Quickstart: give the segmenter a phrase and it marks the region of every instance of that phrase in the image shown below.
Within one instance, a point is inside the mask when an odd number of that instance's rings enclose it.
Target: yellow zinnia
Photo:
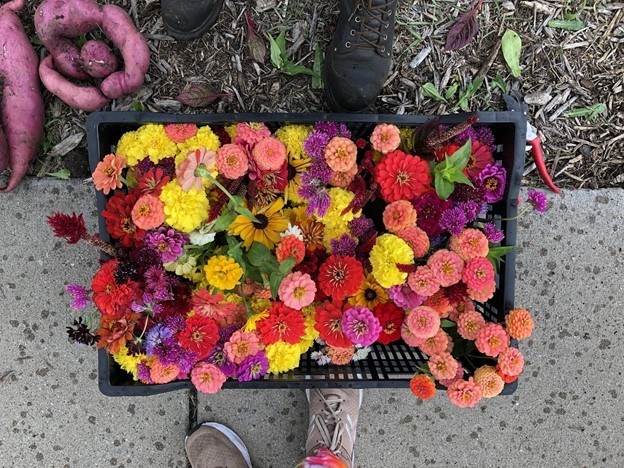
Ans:
[[[232,258],[221,255],[209,259],[204,269],[208,283],[212,286],[221,290],[230,290],[239,284],[240,279],[243,274],[243,271],[239,264]]]
[[[377,282],[372,274],[368,274],[367,276],[361,284],[356,294],[349,298],[349,303],[352,305],[365,307],[371,310],[379,304],[383,304],[388,301],[388,297],[384,288]]]
[[[381,286],[385,288],[390,288],[391,286],[403,284],[406,280],[408,275],[398,269],[397,264],[408,265],[414,263],[414,256],[413,251],[405,241],[394,235],[390,234],[384,234],[376,239],[376,244],[372,249],[370,255],[370,260],[372,267],[372,274]]]
[[[272,249],[280,240],[280,233],[284,232],[288,227],[288,219],[281,211],[285,203],[280,197],[270,204],[259,210],[255,208],[252,211],[257,221],[252,221],[243,215],[239,215],[231,224],[229,230],[231,234],[240,236],[246,249],[249,249],[254,241],[264,244],[267,248]]]

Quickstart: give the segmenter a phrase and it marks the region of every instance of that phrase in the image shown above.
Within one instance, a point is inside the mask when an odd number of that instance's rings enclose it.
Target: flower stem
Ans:
[[[116,249],[112,245],[97,238],[96,236],[87,234],[86,236],[82,238],[85,242],[101,250],[106,253],[109,257],[114,258],[118,257]]]
[[[526,206],[521,212],[514,217],[510,218],[503,218],[499,221],[512,221],[517,219],[524,215],[531,207],[531,205]]]

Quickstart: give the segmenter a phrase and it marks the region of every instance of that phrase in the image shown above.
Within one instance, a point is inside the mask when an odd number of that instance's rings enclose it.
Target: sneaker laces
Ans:
[[[342,438],[344,431],[344,422],[338,417],[342,410],[340,406],[345,400],[338,397],[326,398],[319,391],[319,394],[325,406],[320,414],[315,414],[312,419],[311,424],[317,427],[322,440],[315,441],[326,447],[334,453],[339,454],[342,443]]]
[[[349,18],[348,22],[362,23],[359,31],[352,29],[350,34],[356,38],[353,42],[347,42],[347,47],[362,48],[372,48],[381,53],[385,52],[385,46],[379,44],[379,39],[387,40],[388,36],[382,33],[382,27],[388,28],[390,25],[389,21],[384,20],[384,17],[390,16],[392,8],[397,0],[387,0],[382,3],[375,4],[373,0],[357,0],[356,6]]]

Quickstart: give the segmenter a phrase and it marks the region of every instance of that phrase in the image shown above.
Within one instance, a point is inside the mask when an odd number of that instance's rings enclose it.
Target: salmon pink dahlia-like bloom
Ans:
[[[475,343],[478,350],[487,356],[496,357],[503,351],[509,347],[510,340],[509,336],[505,330],[500,324],[492,323],[487,323],[477,331],[476,343]]]
[[[468,380],[458,380],[452,383],[447,389],[447,395],[450,401],[457,406],[462,408],[469,407],[474,407],[482,399],[482,393],[480,387],[471,376]]]
[[[442,385],[446,387],[448,387],[454,382],[459,380],[463,380],[464,373],[464,369],[462,365],[458,360],[458,367],[455,376],[450,379],[441,379],[437,381]]]
[[[325,301],[323,305],[316,306],[315,324],[314,327],[319,333],[319,337],[331,346],[342,348],[348,348],[354,344],[344,333],[342,327],[342,321],[343,313],[339,303],[333,303],[329,301]]]
[[[476,289],[468,288],[467,291],[469,297],[473,300],[479,302],[485,302],[493,297],[496,289],[496,282],[492,280],[492,282],[480,289]]]
[[[417,347],[422,343],[422,339],[417,337],[413,335],[408,326],[406,321],[404,321],[401,327],[401,337],[406,344],[413,347]]]
[[[418,346],[422,352],[430,356],[442,353],[446,353],[449,342],[449,337],[444,330],[440,329],[437,334],[432,337],[426,339]]]
[[[186,328],[179,333],[178,338],[182,347],[197,354],[199,360],[203,359],[209,355],[219,338],[219,330],[215,322],[211,319],[205,316],[199,315],[195,315],[186,319]]]
[[[423,400],[427,400],[431,399],[435,395],[436,389],[434,380],[428,376],[424,374],[416,374],[410,381],[410,389],[415,396]]]
[[[266,346],[277,342],[280,340],[290,344],[297,344],[304,335],[306,326],[304,317],[302,312],[291,308],[280,302],[274,302],[269,311],[268,316],[262,319],[257,322],[257,329],[261,336],[262,341]]]
[[[391,124],[379,124],[374,129],[370,139],[371,144],[376,151],[386,154],[397,149],[401,143],[401,136],[399,128]]]
[[[449,244],[450,249],[456,253],[465,261],[475,258],[482,257],[486,257],[489,251],[489,243],[487,238],[483,232],[479,230],[470,228],[471,229],[465,229],[457,236],[451,237]]]
[[[101,162],[98,163],[92,177],[96,190],[102,190],[105,195],[108,195],[110,191],[122,187],[123,185],[120,179],[121,173],[126,166],[126,159],[125,157],[113,154],[107,154]]]
[[[144,230],[148,230],[157,228],[165,221],[164,204],[159,198],[150,194],[146,194],[139,198],[133,208],[131,213],[134,224],[139,228]]]
[[[252,150],[253,157],[259,168],[265,171],[277,171],[283,166],[286,161],[287,151],[286,147],[279,139],[272,137],[267,137],[257,143]]]
[[[424,306],[415,307],[407,316],[406,322],[410,331],[415,337],[423,339],[429,338],[436,335],[440,328],[440,316],[435,310],[430,307]]]
[[[279,263],[290,257],[294,259],[296,265],[302,262],[305,257],[305,242],[294,235],[285,235],[280,241],[275,250],[276,257]]]
[[[330,296],[335,300],[342,300],[344,297],[354,295],[357,291],[364,278],[363,268],[360,262],[352,257],[336,255],[332,255],[321,265],[318,277],[318,281],[320,288],[326,295]]]
[[[493,366],[482,366],[474,371],[474,380],[481,388],[483,398],[492,398],[500,394],[504,387],[504,381],[498,374]]]
[[[356,165],[357,155],[357,147],[355,143],[348,138],[337,136],[330,140],[325,148],[324,153],[325,160],[330,168],[335,171],[342,172],[350,171]]]
[[[459,363],[452,357],[450,353],[443,352],[441,353],[430,356],[428,363],[429,369],[434,378],[438,380],[443,379],[448,379],[453,378],[456,374]]]
[[[165,364],[157,359],[151,365],[149,369],[151,379],[153,383],[160,384],[164,384],[173,381],[178,375],[180,370],[178,366],[173,363]]]
[[[170,139],[176,143],[182,143],[188,139],[196,135],[198,130],[197,126],[195,124],[185,123],[180,123],[176,124],[168,124],[164,126],[164,130],[166,134]]]
[[[221,327],[225,327],[234,324],[239,324],[244,321],[245,307],[234,303],[226,302],[224,294],[212,294],[205,288],[194,293],[192,300],[192,305],[193,309],[197,314],[205,316],[212,319]]]
[[[498,367],[503,373],[509,376],[517,376],[521,374],[524,366],[524,359],[522,353],[516,348],[512,347],[508,347],[498,355]]]
[[[493,283],[495,279],[495,272],[492,263],[487,258],[477,257],[479,258],[474,258],[467,261],[463,270],[461,278],[464,283],[471,289],[476,290],[480,290]]]
[[[383,213],[383,221],[386,228],[393,234],[397,234],[407,228],[415,227],[417,216],[416,210],[415,210],[410,202],[406,200],[398,200],[387,205]]]
[[[404,229],[397,233],[398,237],[404,240],[413,250],[415,259],[423,257],[428,253],[430,246],[430,241],[427,233],[418,227],[415,226]]]
[[[355,347],[351,346],[346,348],[342,348],[338,347],[328,346],[326,351],[331,363],[335,365],[346,365],[352,360],[355,353]]]
[[[529,312],[525,309],[519,309],[512,309],[507,316],[505,322],[507,331],[511,337],[520,340],[530,337],[534,328],[534,322]]]
[[[236,364],[240,364],[246,357],[255,355],[261,350],[261,344],[258,335],[254,332],[244,332],[239,330],[234,332],[224,346],[225,352],[229,360]]]
[[[349,186],[354,179],[357,173],[358,169],[357,164],[354,164],[351,168],[345,171],[333,171],[330,177],[329,184],[335,187],[346,188]]]
[[[341,324],[344,333],[354,344],[358,344],[364,347],[372,344],[377,340],[382,330],[379,320],[368,308],[360,306],[354,306],[344,311]]]
[[[407,283],[413,291],[420,295],[428,297],[436,293],[440,288],[440,284],[438,280],[434,275],[431,269],[427,266],[419,266],[416,271],[409,274]]]
[[[457,331],[462,338],[469,340],[476,340],[478,331],[485,326],[485,320],[479,312],[475,311],[467,311],[461,314],[460,314],[456,322],[457,324]]]
[[[229,179],[236,179],[246,174],[248,169],[248,160],[247,155],[243,149],[239,146],[234,144],[226,144],[219,148],[216,153],[216,165],[219,173]]]
[[[294,309],[299,310],[311,304],[314,300],[317,289],[315,284],[308,273],[292,272],[283,279],[279,287],[278,292],[279,298],[283,301],[285,305]]]
[[[457,283],[462,279],[462,274],[464,267],[464,262],[458,254],[445,249],[437,250],[428,260],[426,265],[430,267],[434,277],[438,280],[441,286],[447,287]]]
[[[443,288],[431,296],[426,299],[423,303],[424,306],[430,307],[436,311],[439,314],[440,318],[446,318],[450,313],[453,309],[447,296],[446,295],[446,289]]]
[[[225,374],[215,365],[204,361],[197,363],[191,372],[191,380],[197,389],[203,393],[212,394],[216,394],[222,387],[227,378]]]
[[[193,188],[200,191],[203,191],[203,177],[195,174],[198,167],[202,167],[208,170],[208,172],[214,172],[216,168],[216,154],[214,151],[201,148],[197,150],[190,152],[184,160],[176,169],[176,176],[181,187],[186,192]]]
[[[251,122],[251,123],[243,122],[245,123],[238,123],[236,126],[236,137],[242,139],[244,143],[246,143],[251,146],[266,138],[271,136],[271,132],[264,123]]]
[[[386,202],[390,203],[401,199],[408,200],[421,195],[429,190],[432,179],[427,161],[421,160],[418,156],[414,156],[403,153],[402,151],[397,150],[390,153],[381,160],[377,165],[375,169],[375,180],[380,186],[380,191],[383,198]]]

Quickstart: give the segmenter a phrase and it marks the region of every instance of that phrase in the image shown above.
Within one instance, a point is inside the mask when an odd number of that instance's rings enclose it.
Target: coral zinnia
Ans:
[[[401,327],[405,315],[404,311],[391,302],[379,305],[373,309],[373,313],[378,320],[382,328],[377,341],[382,344],[388,344],[401,338]]]
[[[280,302],[275,302],[269,310],[268,316],[262,319],[257,322],[257,329],[261,336],[262,341],[266,346],[275,343],[280,340],[290,344],[297,344],[305,334],[305,320],[301,312],[291,308]]]
[[[462,338],[469,340],[475,340],[480,329],[485,325],[485,321],[483,317],[479,312],[473,310],[471,311],[467,311],[459,315],[457,322],[457,331]]]
[[[229,360],[236,364],[240,364],[243,360],[249,356],[252,356],[258,353],[261,348],[259,337],[255,332],[243,332],[237,329],[224,345],[224,349]]]
[[[425,266],[419,266],[416,271],[409,274],[408,281],[409,287],[415,292],[420,295],[428,297],[436,293],[440,288],[440,284],[437,278],[433,274],[432,270],[428,266],[424,265]]]
[[[445,249],[442,249],[437,251],[428,259],[427,264],[431,270],[434,276],[439,282],[442,287],[447,287],[457,283],[462,279],[462,272],[464,268],[464,263],[460,256],[455,253]]]
[[[141,294],[140,290],[137,283],[133,281],[128,281],[122,284],[117,283],[114,276],[118,262],[115,258],[105,263],[94,276],[91,286],[93,293],[93,301],[102,314],[117,318],[121,317],[127,311],[134,300],[138,300]]]
[[[302,262],[305,256],[305,245],[303,240],[293,235],[285,235],[280,241],[275,250],[276,257],[279,263],[290,257],[294,259],[296,265]]]
[[[465,229],[457,236],[450,237],[449,248],[460,256],[465,261],[479,257],[486,257],[489,251],[489,244],[486,236],[481,230],[471,229]]]
[[[140,195],[138,192],[132,190],[127,193],[117,191],[108,201],[106,207],[102,214],[106,221],[107,230],[112,238],[120,240],[123,247],[131,247],[138,243],[143,237],[144,231],[136,226],[132,219],[132,210]]]
[[[447,395],[450,401],[457,406],[464,408],[465,407],[474,407],[482,399],[482,393],[479,385],[470,377],[468,381],[462,380],[458,380],[449,385],[447,391]]]
[[[413,250],[415,258],[420,258],[425,256],[429,250],[430,246],[430,242],[427,233],[418,227],[415,226],[409,227],[400,231],[397,235],[407,243]]]
[[[479,290],[484,288],[494,282],[494,278],[495,272],[492,263],[486,258],[479,257],[468,260],[462,273],[462,280],[470,289]]]
[[[398,200],[387,205],[382,215],[384,224],[385,226],[391,233],[396,234],[405,229],[415,226],[417,218],[417,214],[411,203],[406,200]]]
[[[448,352],[444,352],[430,356],[428,363],[429,369],[434,378],[439,379],[448,379],[453,378],[456,374],[459,364]]]
[[[214,394],[219,391],[226,380],[226,376],[216,365],[206,362],[198,362],[191,372],[191,380],[197,389],[203,393]]]
[[[364,279],[363,268],[360,262],[352,257],[332,255],[321,265],[318,278],[320,288],[326,295],[330,296],[335,300],[342,300],[345,296],[349,296],[355,294]]]
[[[253,148],[252,153],[254,160],[260,169],[266,171],[275,171],[281,168],[286,161],[287,151],[286,146],[276,138],[272,137],[267,137],[258,142]]]
[[[357,155],[357,147],[354,142],[347,138],[336,136],[330,140],[325,149],[324,153],[325,159],[329,167],[334,171],[343,172],[349,171],[356,163]]]
[[[397,126],[390,124],[378,124],[374,129],[370,137],[370,141],[374,149],[379,152],[386,154],[397,149],[401,143],[401,134],[399,129]]]
[[[244,150],[240,146],[233,144],[226,144],[217,150],[216,157],[216,163],[218,171],[224,176],[229,179],[236,179],[245,175],[248,169],[248,158]]]
[[[327,348],[327,356],[332,364],[337,365],[345,365],[349,363],[353,358],[355,354],[355,347],[351,346],[346,348],[342,348],[329,346]]]
[[[410,381],[410,389],[415,396],[421,399],[426,400],[432,399],[435,394],[436,389],[434,380],[428,376],[424,374],[416,374]]]
[[[429,190],[432,179],[427,161],[421,160],[418,156],[414,156],[403,153],[402,151],[397,150],[390,153],[385,157],[381,161],[375,168],[375,180],[379,184],[382,197],[388,203],[402,199],[409,200],[424,193]]]
[[[168,383],[175,379],[178,375],[180,371],[179,367],[175,364],[171,363],[166,364],[160,361],[161,360],[156,360],[151,364],[150,368],[150,377],[153,383],[160,384]]]
[[[164,130],[166,134],[170,139],[176,143],[182,143],[186,140],[196,135],[198,131],[198,127],[194,124],[188,123],[179,123],[175,124],[168,124],[164,126]]]
[[[510,339],[508,334],[500,324],[492,323],[487,323],[477,331],[477,335],[475,343],[478,350],[482,353],[488,356],[495,357],[499,355],[503,351],[509,347]]]
[[[316,306],[315,324],[314,327],[319,333],[320,338],[327,342],[328,345],[340,348],[346,348],[353,345],[352,341],[345,335],[342,329],[342,321],[343,313],[339,305],[329,301],[325,301],[323,305]]]
[[[160,199],[155,196],[149,194],[145,194],[136,203],[131,213],[133,222],[141,229],[147,230],[157,228],[165,221],[164,204]]]
[[[101,328],[95,333],[100,337],[96,347],[101,348],[105,348],[109,354],[116,354],[120,352],[121,347],[133,339],[133,331],[136,324],[140,317],[140,314],[136,313],[127,312],[119,317],[108,315],[103,315],[101,319]]]
[[[257,221],[253,221],[243,215],[239,215],[231,224],[229,229],[231,234],[242,237],[244,248],[249,249],[254,241],[264,244],[267,248],[272,249],[280,240],[280,233],[284,232],[288,227],[288,219],[281,211],[284,205],[283,199],[279,198],[264,208],[252,210]]]
[[[309,274],[298,272],[291,272],[282,280],[278,291],[279,297],[287,306],[297,310],[300,310],[313,302],[317,289]]]
[[[184,330],[179,333],[178,338],[182,346],[187,350],[195,352],[198,356],[199,360],[206,358],[217,342],[219,338],[219,331],[215,322],[211,319],[205,316],[199,315],[195,315],[186,319],[186,325]]]
[[[491,366],[482,366],[475,370],[474,376],[474,380],[481,388],[483,398],[492,398],[500,394],[504,386],[504,381],[497,373],[495,368]]]
[[[204,186],[204,179],[197,171],[198,167],[204,169],[214,177],[216,177],[216,152],[202,148],[189,153],[182,163],[180,163],[176,169],[176,174],[178,182],[184,191],[187,192],[192,188],[196,190],[202,190]]]
[[[507,331],[511,337],[520,340],[530,337],[534,328],[534,322],[529,312],[525,309],[519,309],[512,309],[507,316],[505,322]]]
[[[239,324],[245,321],[244,315],[245,311],[244,305],[228,302],[223,294],[211,294],[205,288],[194,293],[192,300],[192,306],[194,311],[198,314],[211,318],[221,327],[223,327],[234,324]]]
[[[411,333],[418,338],[425,339],[436,335],[440,327],[440,323],[441,323],[439,314],[432,308],[425,306],[415,307],[407,316],[406,322]]]
[[[509,376],[517,376],[521,374],[524,366],[524,358],[521,352],[516,348],[512,347],[508,347],[499,354],[498,359],[498,368],[505,374]]]
[[[120,179],[121,173],[126,165],[126,159],[125,157],[113,154],[107,154],[101,162],[98,163],[92,177],[96,190],[102,190],[105,195],[108,195],[110,191],[122,187],[123,185]]]

